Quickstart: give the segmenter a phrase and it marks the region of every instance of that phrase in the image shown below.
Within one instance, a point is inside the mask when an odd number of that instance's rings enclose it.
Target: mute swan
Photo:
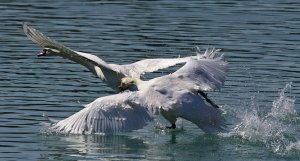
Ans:
[[[121,93],[99,98],[87,105],[80,111],[65,119],[52,124],[50,128],[57,132],[81,134],[92,133],[112,133],[135,130],[143,127],[150,121],[152,121],[154,115],[160,114],[172,124],[169,128],[176,128],[176,119],[180,117],[192,122],[205,132],[210,133],[223,131],[226,125],[222,116],[222,111],[210,100],[202,92],[220,89],[224,82],[226,76],[227,62],[223,61],[221,57],[214,57],[219,50],[212,49],[207,51],[202,55],[195,58],[190,58],[183,67],[171,74],[155,78],[148,81],[143,81],[136,77],[125,77],[121,79],[120,88],[125,91]],[[126,89],[133,89],[137,89],[133,91]]]
[[[62,56],[60,57],[66,58],[82,65],[89,69],[92,73],[108,84],[112,89],[118,90],[118,86],[122,78],[130,76],[131,77],[139,77],[143,74],[147,72],[152,72],[182,63],[185,63],[190,57],[179,58],[167,59],[147,59],[136,62],[132,64],[121,65],[113,64],[109,64],[104,61],[98,57],[94,55],[86,53],[75,51],[61,44],[56,41],[51,39],[32,27],[31,27],[24,23],[23,28],[24,32],[30,40],[39,45],[44,48],[42,52],[38,55],[39,57],[49,55]]]

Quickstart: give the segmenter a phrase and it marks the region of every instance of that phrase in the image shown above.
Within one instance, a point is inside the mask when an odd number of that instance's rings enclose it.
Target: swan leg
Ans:
[[[207,102],[213,106],[213,107],[218,108],[219,108],[219,106],[215,104],[212,100],[208,98],[207,94],[202,91],[199,90],[198,92],[205,100]]]
[[[173,115],[172,111],[167,110],[169,111],[167,111],[162,108],[160,110],[161,115],[168,120],[171,124],[171,126],[167,126],[164,128],[169,129],[175,129],[176,127],[176,123],[175,125],[177,118],[177,117]]]

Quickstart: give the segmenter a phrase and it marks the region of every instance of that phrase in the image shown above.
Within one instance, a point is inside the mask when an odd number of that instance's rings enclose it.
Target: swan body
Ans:
[[[190,58],[183,67],[171,74],[155,78],[147,81],[143,81],[136,77],[125,77],[121,79],[120,86],[124,92],[117,94],[98,98],[90,104],[86,105],[84,109],[65,119],[52,124],[50,128],[55,131],[59,132],[80,134],[93,133],[112,133],[135,130],[141,128],[151,121],[155,115],[160,114],[172,124],[171,128],[176,128],[175,122],[178,118],[182,118],[192,122],[205,132],[210,133],[224,131],[225,125],[221,110],[208,100],[205,95],[199,93],[206,91],[216,90],[221,88],[225,80],[227,63],[219,57],[214,57],[218,50],[207,50],[200,58]],[[129,90],[131,88],[138,89],[133,91]]]
[[[121,65],[115,64],[110,64],[104,61],[100,58],[95,55],[90,54],[73,50],[46,36],[34,28],[29,26],[24,23],[23,26],[23,30],[27,37],[37,44],[45,49],[37,56],[45,56],[49,55],[59,56],[68,59],[84,66],[88,69],[95,75],[103,81],[107,83],[112,89],[118,90],[118,86],[120,83],[122,78],[127,77],[136,77],[140,78],[140,76],[148,72],[152,72],[172,66],[184,63],[192,57],[177,58],[165,59],[146,59],[130,64]]]

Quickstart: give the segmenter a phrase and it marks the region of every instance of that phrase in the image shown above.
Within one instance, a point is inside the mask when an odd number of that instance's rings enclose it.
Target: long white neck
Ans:
[[[147,82],[149,81],[142,81],[142,80],[138,78],[134,78],[135,83],[138,89],[138,90],[142,90],[148,87],[148,83]]]

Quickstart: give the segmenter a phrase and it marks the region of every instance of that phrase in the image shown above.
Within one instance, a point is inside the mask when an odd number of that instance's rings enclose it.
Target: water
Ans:
[[[237,1],[230,0],[226,1],[133,1],[129,2],[117,1],[41,1],[35,0],[30,2],[0,1],[0,76],[0,160],[277,160],[300,160],[300,122],[299,111],[300,81],[299,77],[300,67],[300,4],[297,0]],[[26,38],[21,29],[23,21],[31,24],[47,35],[73,49],[96,54],[107,62],[124,64],[147,58],[186,56],[195,54],[195,45],[201,48],[212,47],[221,48],[229,63],[229,70],[225,87],[219,92],[208,93],[211,98],[225,110],[230,130],[227,134],[207,135],[190,123],[184,121],[180,123],[181,129],[171,132],[157,131],[152,124],[139,131],[110,136],[88,135],[59,135],[41,133],[42,123],[46,121],[42,116],[43,112],[56,119],[62,119],[80,110],[83,104],[88,103],[101,96],[115,93],[83,67],[58,57],[47,57],[39,59],[35,56],[41,49]],[[164,70],[145,76],[150,78],[171,72],[173,70]]]

